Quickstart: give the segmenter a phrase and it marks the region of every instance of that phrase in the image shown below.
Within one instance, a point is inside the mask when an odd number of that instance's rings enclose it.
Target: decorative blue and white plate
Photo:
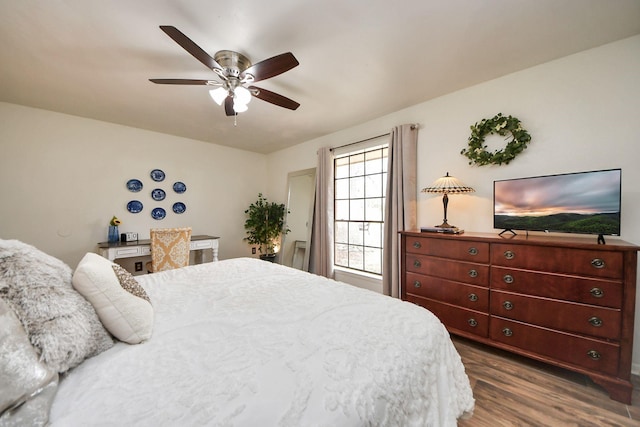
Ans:
[[[173,212],[177,214],[181,214],[185,212],[186,210],[186,206],[184,203],[180,202],[177,202],[173,204]]]
[[[163,181],[165,178],[165,174],[162,170],[158,169],[155,169],[151,171],[150,176],[154,181],[159,182]]]
[[[131,213],[138,213],[142,211],[143,209],[143,205],[140,201],[136,200],[133,200],[127,203],[127,210]]]
[[[173,189],[176,193],[181,194],[185,192],[186,190],[186,185],[182,182],[175,182],[173,185]]]
[[[141,181],[137,179],[130,179],[127,183],[126,185],[128,190],[132,192],[140,192],[143,187],[143,185]]]
[[[165,199],[166,195],[165,191],[161,189],[153,189],[151,193],[153,200],[157,201],[161,201]]]
[[[152,218],[156,220],[160,220],[164,219],[166,215],[166,211],[162,208],[157,207],[152,210],[151,213]]]

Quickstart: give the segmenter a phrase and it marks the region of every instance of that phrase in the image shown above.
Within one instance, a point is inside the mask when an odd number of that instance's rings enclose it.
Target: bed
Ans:
[[[136,345],[117,340],[109,349],[97,352],[61,374],[49,415],[50,426],[107,426],[111,425],[162,426],[448,426],[456,425],[458,418],[471,416],[474,400],[464,367],[443,325],[428,311],[415,305],[294,269],[250,258],[237,258],[136,277],[136,281],[145,291],[152,307],[151,334]]]

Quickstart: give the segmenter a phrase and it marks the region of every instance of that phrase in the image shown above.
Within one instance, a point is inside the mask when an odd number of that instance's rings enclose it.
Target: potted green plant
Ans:
[[[275,247],[279,240],[281,234],[287,234],[290,230],[284,225],[285,219],[285,215],[288,211],[285,205],[266,201],[268,200],[259,192],[257,201],[251,204],[245,212],[247,216],[244,226],[248,236],[243,239],[253,245],[258,245],[258,249],[260,253],[260,258],[273,262],[276,256]]]

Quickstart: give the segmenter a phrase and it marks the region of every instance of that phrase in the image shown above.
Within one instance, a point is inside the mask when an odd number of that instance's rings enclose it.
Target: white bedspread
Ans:
[[[147,342],[137,345],[119,344],[73,369],[61,382],[51,413],[51,422],[53,426],[359,426],[456,426],[456,418],[473,409],[474,402],[469,382],[460,359],[444,327],[431,313],[415,305],[286,267],[254,259],[240,258],[137,277],[150,295],[155,311],[154,336]]]

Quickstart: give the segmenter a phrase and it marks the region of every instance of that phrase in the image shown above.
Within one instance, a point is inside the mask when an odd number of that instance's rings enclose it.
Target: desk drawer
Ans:
[[[190,244],[190,249],[193,250],[198,250],[202,249],[213,248],[213,241],[211,240],[206,240],[202,241],[191,241]]]
[[[115,250],[116,256],[116,258],[124,258],[140,256],[141,254],[140,247],[131,247],[129,248],[118,248]]]

